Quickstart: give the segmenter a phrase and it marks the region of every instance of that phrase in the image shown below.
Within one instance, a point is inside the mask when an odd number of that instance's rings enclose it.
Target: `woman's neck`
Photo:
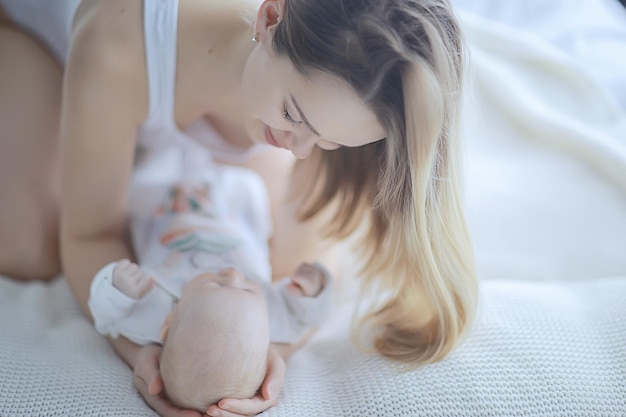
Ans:
[[[246,147],[251,144],[250,140],[244,133],[241,99],[241,82],[246,62],[255,45],[251,40],[253,33],[253,22],[250,18],[256,10],[248,10],[243,7],[256,7],[257,0],[235,0],[202,2],[180,2],[179,19],[178,87],[177,94],[181,99],[180,126],[186,127],[202,116],[209,120],[224,139],[236,146]]]
[[[242,81],[244,69],[248,58],[255,45],[251,42],[250,27],[229,41],[223,44],[229,49],[224,49],[220,57],[216,59],[218,63],[213,78],[215,85],[213,89],[216,93],[211,95],[208,101],[205,115],[224,139],[237,147],[249,147],[252,143],[250,139],[245,132],[244,123],[245,114],[242,102]]]

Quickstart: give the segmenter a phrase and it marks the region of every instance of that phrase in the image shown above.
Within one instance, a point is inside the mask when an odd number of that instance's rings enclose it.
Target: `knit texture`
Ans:
[[[513,281],[490,281],[483,284],[479,317],[469,339],[443,362],[408,372],[382,358],[356,350],[349,338],[350,305],[341,307],[308,345],[290,359],[285,385],[280,395],[279,405],[262,415],[270,417],[346,416],[556,416],[626,416],[626,302],[626,277],[619,278],[557,283]],[[2,278],[0,287],[0,417],[48,416],[155,416],[132,386],[132,373],[81,314],[64,280],[59,279],[50,284],[20,284]]]
[[[624,296],[626,289],[626,278],[562,284],[491,281],[483,284],[480,316],[468,341],[442,362],[413,371],[401,372],[399,367],[380,358],[355,351],[346,336],[349,314],[348,309],[318,336],[309,348],[294,357],[289,365],[289,373],[279,406],[265,414],[278,417],[323,415],[366,416],[620,416],[626,415],[626,329]]]

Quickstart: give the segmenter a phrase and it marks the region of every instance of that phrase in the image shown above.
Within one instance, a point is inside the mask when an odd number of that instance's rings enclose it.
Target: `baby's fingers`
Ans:
[[[130,263],[126,268],[128,272],[130,275],[134,275],[141,274],[142,272],[139,268],[139,266],[135,263]]]
[[[142,275],[136,282],[136,289],[137,295],[141,298],[151,290],[153,286],[153,279],[146,275]]]
[[[293,276],[305,276],[305,277],[309,275],[315,274],[317,270],[311,263],[302,262],[296,269],[293,274]]]
[[[321,281],[317,275],[312,275],[310,276],[293,276],[290,285],[294,285],[294,289],[298,289],[300,293],[306,296],[315,296],[319,292],[321,285]]]
[[[292,296],[301,297],[306,295],[303,288],[299,284],[292,280],[292,281],[287,284],[286,287],[287,290]]]
[[[119,261],[118,261],[115,267],[114,271],[125,273],[127,272],[132,264],[128,259],[123,259]]]
[[[151,277],[143,271],[141,269],[137,268],[137,269],[133,271],[128,275],[132,278],[132,282],[137,283],[138,283],[143,280],[151,280]]]

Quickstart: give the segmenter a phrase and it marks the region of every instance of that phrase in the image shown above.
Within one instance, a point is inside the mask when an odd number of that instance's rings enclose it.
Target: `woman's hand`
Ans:
[[[161,394],[163,390],[163,383],[159,371],[159,361],[162,349],[159,345],[148,345],[141,348],[137,354],[136,362],[134,368],[134,383],[136,388],[140,392],[147,404],[151,407],[162,417],[202,417],[200,412],[193,410],[186,410],[180,409],[173,405]]]
[[[285,361],[277,351],[271,345],[268,354],[268,367],[266,377],[261,388],[261,393],[249,399],[233,399],[231,398],[223,399],[216,405],[211,405],[207,411],[207,414],[212,417],[231,417],[252,416],[260,413],[277,404],[279,392],[284,382],[286,367]]]

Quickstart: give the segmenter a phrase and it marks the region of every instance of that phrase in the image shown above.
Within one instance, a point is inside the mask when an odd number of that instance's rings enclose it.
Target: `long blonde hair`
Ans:
[[[327,230],[330,237],[345,238],[366,223],[365,237],[358,248],[366,261],[362,270],[362,294],[378,295],[379,299],[356,322],[358,331],[368,324],[374,331],[373,347],[385,356],[415,365],[426,364],[443,358],[467,332],[473,320],[477,302],[477,286],[471,241],[466,226],[461,203],[459,126],[464,50],[459,27],[448,0],[286,0],[285,14],[274,35],[273,46],[277,53],[290,59],[297,70],[306,76],[313,71],[323,71],[335,75],[349,83],[373,111],[386,132],[387,139],[357,148],[343,148],[333,151],[316,150],[311,157],[295,166],[296,196],[302,203],[302,220],[313,217],[332,201],[337,201],[337,211]],[[322,175],[311,179],[311,168]]]

